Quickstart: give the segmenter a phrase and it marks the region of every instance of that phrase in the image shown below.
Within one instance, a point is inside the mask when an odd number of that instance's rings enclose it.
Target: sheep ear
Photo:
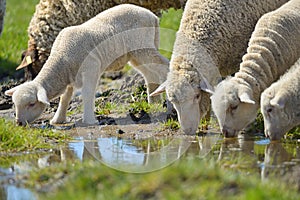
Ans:
[[[22,53],[22,60],[21,64],[15,69],[18,70],[24,68],[28,66],[34,62],[34,56],[31,54],[34,54],[34,51],[26,51]]]
[[[150,94],[150,96],[155,96],[160,94],[164,92],[165,92],[166,84],[167,86],[167,81],[166,81],[160,85],[155,91]]]
[[[240,95],[239,96],[240,101],[244,103],[255,104],[255,101],[250,97],[248,93],[245,92]]]
[[[47,96],[46,90],[42,87],[40,87],[38,88],[37,97],[38,101],[44,104],[49,106],[50,104],[49,100]]]
[[[285,104],[285,98],[281,97],[279,97],[275,96],[270,102],[270,106],[271,105],[275,107],[277,107],[281,109],[284,108]]]
[[[5,95],[10,96],[12,96],[14,92],[18,89],[19,86],[17,86],[15,87],[10,89],[6,91],[5,90]]]
[[[200,89],[208,93],[213,94],[214,94],[214,90],[212,86],[210,85],[206,79],[202,79],[204,80],[201,80],[200,85]]]

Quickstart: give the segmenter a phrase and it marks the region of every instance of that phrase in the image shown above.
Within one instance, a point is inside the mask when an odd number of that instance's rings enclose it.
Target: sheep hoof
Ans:
[[[75,122],[75,126],[78,127],[84,127],[94,125],[98,125],[99,123],[96,119],[92,120],[88,120],[82,119],[84,120],[79,120]]]
[[[62,124],[66,123],[66,119],[60,119],[62,120],[57,119],[53,119],[51,120],[50,121],[50,125]]]

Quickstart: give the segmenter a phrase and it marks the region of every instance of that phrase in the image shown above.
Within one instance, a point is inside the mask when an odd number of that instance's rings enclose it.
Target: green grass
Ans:
[[[51,148],[56,147],[58,143],[62,143],[67,141],[69,137],[65,133],[46,129],[36,129],[24,127],[17,126],[13,123],[4,119],[0,119],[0,153],[11,153],[16,152],[33,151],[43,149],[47,149]]]
[[[15,69],[20,63],[21,59],[21,55],[24,50],[26,50],[27,46],[28,37],[27,30],[30,20],[33,14],[35,9],[35,5],[40,1],[36,0],[28,0],[24,1],[14,0],[7,0],[6,16],[5,14],[4,29],[2,35],[0,38],[0,74],[8,74],[10,75],[14,73]]]
[[[120,108],[117,104],[110,102],[106,102],[101,104],[99,103],[96,109],[96,114],[99,115],[108,115],[110,114],[117,109],[121,109]]]
[[[172,119],[168,119],[167,121],[161,124],[162,128],[162,130],[170,129],[171,130],[175,130],[173,131],[179,130],[180,126],[179,122],[176,120]]]
[[[177,10],[171,9],[167,12],[164,12],[160,21],[160,28],[161,26],[160,33],[160,50],[161,54],[170,59],[172,54],[173,46],[178,28],[179,28],[180,21],[182,14],[182,10]]]
[[[79,164],[62,164],[58,167],[38,172],[32,172],[31,176],[37,180],[30,184],[33,187],[44,185],[50,180],[61,181],[60,178],[52,178],[55,177],[62,177],[67,174],[69,177],[58,190],[46,194],[42,194],[40,199],[104,199],[188,199],[245,199],[249,200],[272,199],[299,199],[300,195],[293,187],[287,188],[279,183],[272,181],[261,182],[259,176],[249,176],[237,172],[233,170],[224,170],[217,165],[215,161],[202,160],[195,157],[191,158],[185,157],[168,167],[158,171],[142,174],[133,174],[120,172],[107,167],[95,161],[90,161]]]

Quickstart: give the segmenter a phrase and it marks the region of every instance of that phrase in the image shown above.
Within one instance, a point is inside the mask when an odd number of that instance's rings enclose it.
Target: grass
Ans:
[[[172,119],[168,119],[166,122],[162,123],[162,130],[170,129],[171,130],[175,130],[173,131],[179,130],[180,126],[179,122],[177,120],[170,118]]]
[[[161,103],[153,103],[149,104],[147,98],[147,90],[145,86],[146,85],[139,85],[133,92],[130,99],[128,99],[128,103],[111,102],[106,99],[106,96],[109,96],[111,91],[107,91],[107,92],[103,94],[103,97],[97,99],[96,104],[96,114],[101,115],[108,115],[114,113],[119,113],[119,114],[128,112],[129,111],[134,114],[138,113],[142,111],[143,111],[149,114],[160,112],[162,112],[166,110]],[[119,91],[115,90],[112,92],[120,92],[120,96],[122,92],[123,91]]]
[[[178,30],[182,14],[182,10],[177,10],[171,9],[167,12],[163,12],[163,14],[160,23],[160,39],[161,37],[160,44],[160,50],[161,54],[170,59],[172,54],[173,46],[175,39],[176,35],[176,31]]]
[[[56,147],[58,143],[63,143],[67,141],[68,137],[65,133],[51,130],[43,129],[36,129],[24,127],[17,126],[13,123],[4,119],[0,119],[0,153],[28,152],[43,149],[47,149],[51,148]]]
[[[287,188],[279,183],[270,181],[265,182],[261,182],[258,176],[249,176],[239,173],[234,170],[223,170],[213,161],[185,157],[168,167],[158,171],[142,174],[135,174],[125,173],[111,169],[95,161],[90,161],[82,163],[62,164],[58,167],[53,168],[37,172],[32,172],[32,176],[35,177],[35,181],[31,183],[32,188],[43,185],[47,185],[47,181],[53,179],[52,177],[57,177],[57,182],[64,180],[64,184],[54,192],[42,194],[39,199],[142,199],[232,199],[245,199],[249,200],[270,199],[299,199],[300,195],[293,187]],[[63,178],[65,174],[68,174],[68,179]]]
[[[0,38],[0,74],[2,75],[6,74],[11,75],[15,72],[15,68],[20,64],[22,52],[27,48],[27,43],[28,39],[27,28],[35,9],[35,5],[40,1],[36,0],[28,0],[24,1],[14,0],[7,1],[6,16],[5,14],[4,29],[2,35]]]

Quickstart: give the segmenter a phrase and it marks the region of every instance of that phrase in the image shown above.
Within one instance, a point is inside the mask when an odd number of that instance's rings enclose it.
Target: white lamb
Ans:
[[[246,53],[247,45],[249,39],[257,21],[262,15],[279,7],[289,0],[249,0],[245,1],[237,0],[189,0],[186,5],[174,46],[173,54],[170,63],[170,71],[166,82],[157,89],[152,95],[158,94],[166,89],[167,96],[177,110],[180,124],[185,133],[190,134],[195,134],[201,118],[206,114],[210,107],[210,95],[206,91],[213,89],[208,87],[208,85],[217,85],[221,76],[227,76],[237,71],[243,55]]]
[[[265,135],[272,140],[278,140],[282,138],[285,133],[294,127],[300,124],[300,58],[292,68],[277,81],[264,91],[261,96],[261,111],[263,115],[264,119]]]
[[[278,9],[265,15],[259,20],[251,37],[247,51],[240,66],[240,70],[233,77],[229,77],[218,85],[212,98],[212,107],[218,119],[221,130],[226,137],[234,137],[241,130],[254,120],[259,106],[261,93],[290,68],[300,56],[300,0],[292,0],[287,3]]]
[[[67,108],[73,93],[73,87],[82,88],[82,95],[84,107],[83,119],[83,123],[90,124],[96,123],[94,112],[94,98],[96,86],[100,75],[106,70],[119,70],[129,61],[135,69],[142,73],[146,81],[149,92],[154,91],[157,86],[166,79],[168,68],[168,60],[159,54],[158,50],[159,40],[159,21],[157,17],[147,9],[132,5],[125,4],[114,7],[103,12],[85,23],[81,25],[66,28],[61,31],[55,41],[48,60],[36,78],[32,81],[23,84],[5,92],[7,95],[11,95],[16,108],[16,120],[18,124],[25,124],[33,121],[39,117],[51,99],[61,95],[59,107],[50,123],[53,124],[65,122]]]

